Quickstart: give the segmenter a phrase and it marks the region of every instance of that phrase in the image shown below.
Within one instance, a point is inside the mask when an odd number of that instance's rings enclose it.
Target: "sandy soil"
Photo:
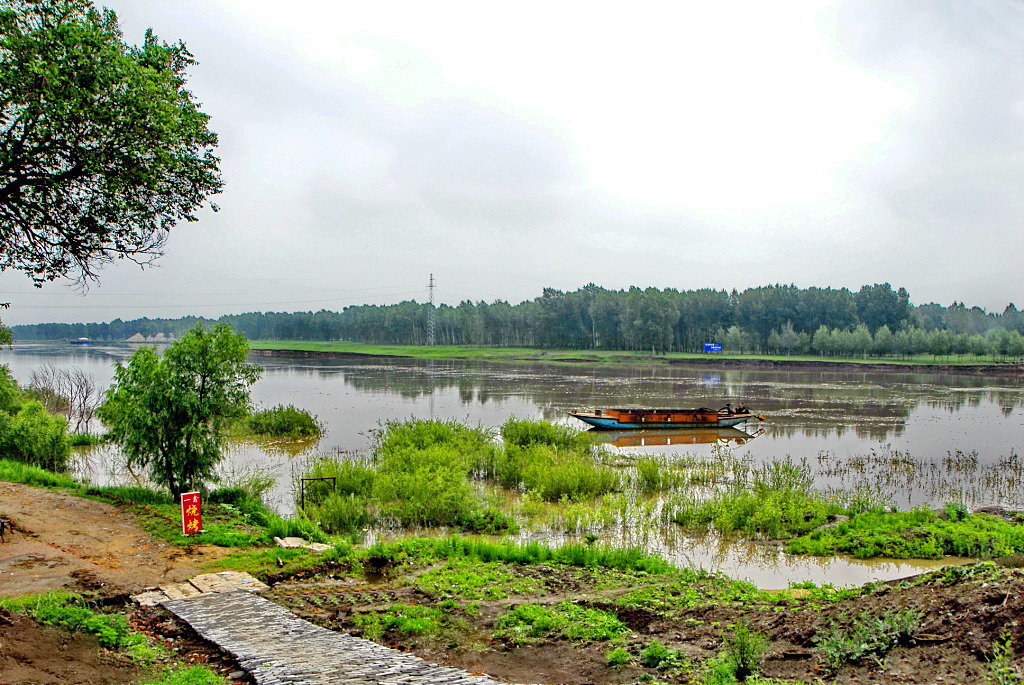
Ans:
[[[199,564],[228,555],[231,550],[203,545],[178,547],[153,537],[138,526],[132,517],[112,505],[50,490],[0,481],[0,511],[14,522],[16,532],[0,545],[0,595],[17,596],[60,589],[75,590],[101,590],[106,594],[133,592],[167,582],[176,582],[198,574]]]

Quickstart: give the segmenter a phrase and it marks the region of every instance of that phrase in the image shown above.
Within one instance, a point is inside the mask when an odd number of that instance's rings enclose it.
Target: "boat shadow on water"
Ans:
[[[728,445],[742,445],[763,434],[765,429],[759,429],[751,433],[735,428],[726,428],[679,429],[673,430],[628,430],[612,431],[593,428],[587,431],[601,442],[616,447],[634,447],[713,444]]]

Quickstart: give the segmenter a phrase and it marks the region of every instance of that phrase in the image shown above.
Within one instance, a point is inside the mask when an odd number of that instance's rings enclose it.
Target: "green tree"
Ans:
[[[218,139],[207,127],[208,119],[185,87],[185,70],[195,62],[183,43],[163,44],[149,30],[141,47],[125,45],[113,11],[97,11],[89,0],[6,0],[0,13],[0,269],[16,269],[28,275],[38,284],[62,277],[95,278],[97,267],[118,257],[145,264],[159,256],[170,228],[180,220],[194,221],[193,212],[221,188],[217,157],[212,153]]]
[[[121,445],[129,465],[147,467],[154,482],[166,487],[176,496],[213,478],[224,441],[223,428],[226,420],[244,413],[249,406],[249,386],[259,377],[260,369],[245,362],[248,350],[246,339],[221,323],[209,331],[197,326],[188,332],[160,357],[152,348],[142,348],[135,353],[126,365],[118,364],[113,382],[97,415],[108,426],[110,438]]]

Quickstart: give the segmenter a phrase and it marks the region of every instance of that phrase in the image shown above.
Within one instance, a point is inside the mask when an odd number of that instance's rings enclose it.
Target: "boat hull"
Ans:
[[[721,417],[714,421],[621,421],[618,417],[610,416],[602,416],[587,412],[569,412],[570,415],[596,428],[603,430],[658,429],[724,428],[739,425],[755,417],[751,414],[739,414],[726,417]]]

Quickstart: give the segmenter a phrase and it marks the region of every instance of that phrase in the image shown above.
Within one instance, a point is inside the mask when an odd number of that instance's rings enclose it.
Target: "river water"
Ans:
[[[512,416],[574,422],[565,412],[577,408],[636,406],[694,407],[744,403],[769,420],[741,426],[742,430],[611,433],[599,436],[625,456],[647,453],[709,457],[724,450],[755,463],[785,457],[811,464],[820,487],[867,487],[905,507],[959,500],[973,506],[992,504],[1024,507],[1020,478],[1024,473],[1024,380],[948,374],[803,370],[795,371],[686,368],[667,365],[598,366],[431,361],[374,358],[296,359],[253,357],[265,371],[251,391],[257,405],[293,404],[314,412],[328,429],[317,445],[236,444],[230,448],[224,471],[232,477],[251,469],[263,469],[278,477],[271,503],[284,513],[293,507],[291,482],[305,460],[320,454],[366,451],[375,431],[384,421],[431,417],[496,427]],[[907,575],[923,565],[837,559],[794,559],[769,546],[728,544],[713,540],[697,541],[670,531],[640,533],[626,524],[614,535],[617,543],[638,543],[680,561],[751,578],[764,587],[784,586],[790,580],[849,583]],[[127,359],[134,351],[130,345],[19,344],[0,352],[0,359],[20,382],[27,383],[32,371],[44,365],[81,369],[95,377],[100,387],[109,385],[115,363]],[[125,480],[112,447],[94,449],[78,468],[96,483]]]

